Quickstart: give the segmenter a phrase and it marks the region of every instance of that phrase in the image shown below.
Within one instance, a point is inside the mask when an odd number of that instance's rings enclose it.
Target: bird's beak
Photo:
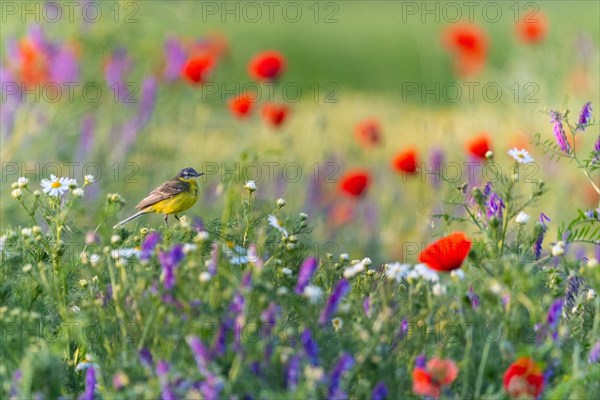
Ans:
[[[196,173],[195,177],[198,177],[203,175],[206,173],[201,172],[200,173]]]

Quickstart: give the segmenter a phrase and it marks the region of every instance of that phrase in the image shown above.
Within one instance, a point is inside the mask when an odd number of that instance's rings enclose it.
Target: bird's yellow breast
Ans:
[[[196,202],[198,198],[198,188],[196,182],[193,180],[186,181],[190,184],[189,190],[181,192],[170,198],[158,202],[151,206],[151,210],[156,213],[165,214],[175,214],[186,210],[192,207]]]

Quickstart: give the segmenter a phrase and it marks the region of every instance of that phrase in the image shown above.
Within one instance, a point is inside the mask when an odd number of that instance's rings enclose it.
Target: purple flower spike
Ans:
[[[294,355],[290,360],[286,367],[286,374],[285,372],[286,380],[286,385],[289,391],[294,391],[297,386],[299,381],[300,369],[300,356]]]
[[[346,294],[349,291],[350,287],[349,281],[345,279],[341,279],[336,285],[333,291],[329,297],[325,306],[320,315],[319,322],[321,326],[325,325],[331,318],[332,314],[336,311],[339,304],[341,300]]]
[[[165,289],[170,290],[174,286],[175,282],[175,278],[174,271],[177,266],[184,256],[183,249],[183,245],[175,245],[171,250],[167,252],[163,252],[159,253],[159,260],[163,269],[163,282]]]
[[[354,360],[352,356],[348,353],[343,353],[334,367],[330,375],[328,392],[330,398],[337,397],[342,376],[349,370],[351,369],[354,364]]]
[[[216,375],[212,374],[209,374],[204,381],[200,384],[200,390],[203,399],[208,400],[220,400],[220,393],[222,389],[222,382],[218,379]]]
[[[480,302],[479,298],[477,294],[476,295],[472,286],[469,286],[468,293],[468,295],[467,295],[471,303],[471,305],[473,309],[477,309],[479,306]]]
[[[261,320],[264,324],[263,331],[263,335],[271,340],[271,334],[276,324],[278,316],[280,312],[280,308],[275,302],[271,302],[267,308],[261,313]]]
[[[422,354],[418,356],[417,357],[415,360],[415,368],[424,368],[426,367],[427,359],[425,355]]]
[[[297,284],[295,288],[295,294],[302,294],[305,288],[310,282],[312,276],[318,267],[318,263],[316,257],[308,257],[303,263],[299,271]]]
[[[96,381],[95,370],[94,366],[90,365],[86,370],[85,389],[84,393],[80,398],[80,400],[94,400],[95,396],[95,391]]]
[[[589,363],[598,363],[600,360],[600,340],[594,344],[590,350],[590,352],[588,358]]]
[[[562,123],[562,119],[561,114],[555,111],[551,111],[551,121],[554,125],[553,130],[557,144],[561,151],[567,154],[571,154],[571,147],[567,139],[564,128]]]
[[[562,298],[557,298],[552,304],[548,312],[547,318],[547,322],[550,329],[555,330],[557,327],[559,322],[564,302]]]
[[[120,102],[124,102],[129,103],[133,101],[130,90],[125,81],[125,75],[127,75],[131,69],[132,65],[132,60],[128,57],[127,52],[124,48],[119,48],[114,51],[105,67],[105,76],[108,86],[113,92],[115,98]]]
[[[505,208],[502,198],[495,193],[492,193],[488,200],[487,209],[487,218],[495,217],[502,220],[503,214],[502,210]]]
[[[95,129],[96,125],[96,117],[92,114],[88,114],[83,117],[81,121],[81,132],[79,144],[77,154],[76,152],[75,158],[82,161],[86,159],[93,147]]]
[[[578,123],[576,130],[579,131],[584,131],[586,126],[590,124],[591,120],[591,115],[592,111],[591,102],[587,101],[582,107],[579,118]]]
[[[180,40],[175,37],[168,37],[165,42],[164,50],[165,54],[165,58],[167,63],[163,75],[166,81],[173,81],[179,78],[181,74],[181,71],[187,59],[187,54]]]
[[[168,378],[169,369],[169,365],[165,360],[161,360],[157,362],[156,370],[156,374],[159,378],[161,385],[162,392],[161,393],[161,400],[176,400],[176,397],[171,388]]]
[[[319,354],[319,350],[318,345],[313,339],[309,328],[306,328],[301,335],[300,340],[304,348],[304,350],[312,365],[314,366],[318,365],[319,361],[318,358]]]
[[[595,155],[592,161],[592,164],[596,164],[600,163],[600,135],[599,135],[595,143],[593,150],[595,154]]]
[[[370,296],[367,296],[363,302],[363,309],[368,318],[371,314],[371,300]]]
[[[151,370],[154,369],[154,364],[152,355],[149,349],[145,348],[141,348],[139,352],[139,356],[141,364],[146,368]]]
[[[148,261],[151,257],[157,244],[161,241],[161,236],[159,232],[153,231],[146,236],[142,244],[140,254],[140,260],[144,261]]]
[[[372,392],[371,397],[372,400],[385,400],[388,396],[388,392],[387,388],[384,383],[384,382],[380,381],[375,387]]]
[[[208,376],[208,371],[207,366],[210,361],[209,351],[199,338],[195,336],[187,336],[186,341],[193,353],[199,372],[205,376]]]

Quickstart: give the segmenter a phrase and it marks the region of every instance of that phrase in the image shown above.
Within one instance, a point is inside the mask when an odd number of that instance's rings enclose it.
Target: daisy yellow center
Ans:
[[[52,188],[59,188],[63,185],[58,181],[57,181],[55,182],[54,182],[51,184]]]

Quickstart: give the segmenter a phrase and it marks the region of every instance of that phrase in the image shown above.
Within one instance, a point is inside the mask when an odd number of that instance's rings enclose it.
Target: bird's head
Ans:
[[[204,175],[204,173],[199,173],[192,168],[183,168],[177,176],[177,178],[179,178],[183,180],[188,180],[196,178],[202,175]]]

